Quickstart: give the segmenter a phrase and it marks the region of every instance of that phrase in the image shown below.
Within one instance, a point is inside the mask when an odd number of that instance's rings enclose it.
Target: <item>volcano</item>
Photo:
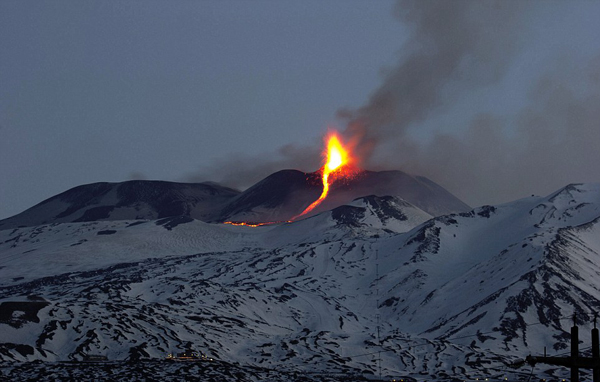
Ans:
[[[77,222],[156,219],[173,216],[186,216],[201,220],[211,220],[220,213],[220,208],[241,192],[213,183],[183,183],[143,180],[136,180],[117,183],[102,182],[78,186],[47,199],[17,215],[0,221],[0,230],[21,227],[35,226],[43,224]]]
[[[433,216],[469,211],[470,207],[439,185],[424,177],[410,175],[401,171],[363,171],[350,178],[333,182],[329,194],[307,217],[347,204],[358,198],[370,195],[399,197]],[[305,173],[295,170],[283,170],[271,175],[235,197],[223,208],[220,221],[243,221],[262,222],[285,221],[300,213],[320,196],[322,188],[321,179],[319,173]]]
[[[178,216],[183,216],[207,222],[241,221],[262,222],[274,222],[287,221],[299,214],[320,196],[323,188],[320,172],[307,173],[296,170],[282,170],[268,176],[243,192],[213,183],[183,183],[140,180],[117,183],[95,183],[76,187],[52,197],[15,216],[0,221],[0,230],[56,223],[126,220],[147,220]],[[404,200],[433,216],[468,211],[470,207],[439,185],[425,177],[410,175],[401,171],[362,171],[353,177],[332,182],[329,196],[306,217],[347,204],[358,198],[371,195],[396,197]]]
[[[582,334],[590,331],[594,314],[600,307],[600,184],[572,184],[544,197],[534,196],[500,205],[479,207],[467,212],[431,217],[422,208],[441,208],[423,193],[421,208],[398,197],[369,195],[298,221],[255,228],[206,223],[183,215],[158,219],[55,223],[0,231],[0,329],[2,333],[0,374],[11,380],[41,380],[84,379],[93,371],[99,380],[116,379],[112,371],[145,373],[135,380],[170,379],[165,372],[175,365],[163,360],[167,353],[192,347],[218,360],[223,376],[212,380],[237,380],[318,381],[367,380],[380,372],[390,380],[405,376],[427,380],[526,380],[522,376],[505,365],[546,348],[552,356],[568,350],[573,312],[577,313]],[[275,211],[298,193],[306,193],[305,204],[319,194],[318,175],[289,170],[275,173],[243,193],[220,188],[194,196],[195,207],[225,200],[220,213],[229,205],[233,213]],[[331,192],[342,197],[361,190],[361,185],[391,187],[402,173],[366,173],[348,183],[332,184]],[[91,194],[100,202],[119,193],[116,185],[72,191],[70,204],[62,198],[63,207],[84,205]],[[536,366],[536,378],[564,379],[569,370]],[[93,353],[110,359],[110,368],[75,362]],[[406,181],[434,194],[438,189],[420,177],[409,177]],[[147,211],[164,205],[148,198],[139,208]],[[187,370],[196,375],[207,363]],[[72,216],[83,216],[86,211],[73,209]],[[270,370],[288,374],[263,376]]]

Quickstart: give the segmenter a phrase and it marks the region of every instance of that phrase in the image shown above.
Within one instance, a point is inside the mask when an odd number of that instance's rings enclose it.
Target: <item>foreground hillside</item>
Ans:
[[[418,376],[422,378],[470,378],[488,376],[516,378],[517,374],[505,364],[546,347],[553,353],[562,353],[568,344],[569,319],[575,311],[586,325],[600,305],[599,250],[600,185],[570,185],[547,197],[533,197],[498,206],[485,206],[468,212],[434,218],[401,199],[370,197],[296,223],[254,228],[204,223],[187,217],[156,220],[56,224],[0,231],[0,291],[2,339],[0,355],[3,360],[82,360],[86,354],[102,354],[113,360],[161,359],[168,353],[190,348],[201,350],[222,362],[302,373],[309,371],[355,375]],[[566,370],[537,366],[555,376],[567,375]]]
[[[112,361],[96,363],[66,362],[35,362],[0,364],[0,377],[15,381],[85,381],[92,380],[96,382],[125,381],[175,381],[179,380],[211,382],[235,381],[244,382],[338,382],[351,380],[357,382],[373,380],[359,374],[350,375],[346,374],[313,372],[300,373],[287,370],[258,367],[249,367],[216,360],[212,362],[176,362],[161,360],[141,360],[134,362]]]

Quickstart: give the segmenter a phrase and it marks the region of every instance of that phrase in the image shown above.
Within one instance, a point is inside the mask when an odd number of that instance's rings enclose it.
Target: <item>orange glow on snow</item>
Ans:
[[[225,224],[236,226],[240,226],[257,227],[271,225],[289,222],[291,221],[279,222],[255,222],[257,223],[249,222],[242,222],[226,221],[222,223]]]

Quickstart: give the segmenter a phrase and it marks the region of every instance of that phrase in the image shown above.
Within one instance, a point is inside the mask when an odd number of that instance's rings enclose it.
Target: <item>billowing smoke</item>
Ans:
[[[403,167],[411,172],[425,175],[445,186],[459,197],[475,205],[513,200],[533,193],[545,195],[572,182],[598,182],[600,178],[600,151],[598,147],[600,140],[600,86],[598,66],[588,68],[567,69],[544,76],[535,83],[529,95],[527,105],[512,118],[502,117],[488,113],[475,116],[464,133],[452,135],[437,135],[429,144],[416,146],[405,143],[397,143],[398,151],[404,154],[390,159],[389,163],[403,163]]]
[[[198,173],[188,175],[184,180],[190,182],[214,181],[224,185],[240,189],[245,189],[265,177],[277,171],[284,169],[308,169],[304,171],[313,171],[321,166],[321,152],[322,148],[319,142],[315,142],[312,146],[288,145],[279,148],[278,152],[252,156],[245,154],[239,154],[217,159],[207,166],[200,169]]]
[[[412,35],[403,48],[404,53],[398,66],[387,74],[382,85],[372,94],[367,104],[355,110],[341,110],[339,116],[347,120],[346,136],[359,139],[361,156],[365,162],[365,167],[399,169],[430,177],[472,205],[508,201],[534,193],[546,194],[568,183],[600,180],[600,151],[597,146],[600,142],[600,96],[599,92],[600,60],[578,65],[559,60],[542,68],[546,73],[532,80],[526,104],[512,115],[498,115],[488,112],[475,113],[465,124],[450,119],[427,141],[416,139],[419,129],[437,114],[446,112],[472,92],[485,90],[500,100],[507,95],[497,88],[516,58],[526,46],[524,42],[536,25],[532,23],[548,4],[544,2],[436,1],[400,1],[394,11],[398,18],[412,27]]]
[[[546,7],[555,3],[541,2],[471,1],[430,1],[412,0],[398,2],[393,14],[410,28],[410,36],[402,46],[399,64],[387,72],[380,87],[373,92],[363,107],[339,110],[338,116],[345,127],[343,135],[354,142],[364,169],[397,169],[431,178],[471,205],[509,201],[532,193],[546,194],[571,182],[600,181],[600,151],[597,146],[600,142],[600,59],[576,63],[568,57],[560,61],[561,51],[555,54],[557,60],[544,65],[536,76],[527,80],[528,95],[522,97],[524,103],[507,114],[488,110],[468,110],[468,114],[457,118],[455,109],[475,94],[484,94],[494,100],[509,96],[501,85],[518,57],[529,48],[532,41],[529,37],[543,18],[561,17],[560,13],[549,17]],[[281,150],[278,161],[240,158],[220,162],[216,167],[228,175],[220,180],[236,185],[245,185],[282,168],[319,168],[319,146],[310,149],[288,146]],[[447,120],[439,118],[445,114],[452,116]]]
[[[434,2],[413,0],[399,2],[394,13],[403,22],[413,28],[412,35],[402,48],[404,53],[398,66],[387,74],[381,87],[374,92],[366,105],[356,110],[340,110],[339,116],[348,120],[345,135],[360,140],[360,157],[368,160],[382,140],[404,139],[409,128],[424,120],[436,109],[450,107],[456,96],[444,97],[444,91],[463,92],[498,81],[505,72],[514,54],[518,50],[523,21],[527,13],[526,4],[521,2],[443,1]]]

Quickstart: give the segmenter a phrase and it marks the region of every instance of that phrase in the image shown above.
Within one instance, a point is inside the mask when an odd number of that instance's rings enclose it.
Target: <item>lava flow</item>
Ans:
[[[344,147],[340,141],[336,132],[329,133],[327,140],[327,147],[324,155],[326,158],[326,162],[322,169],[322,173],[323,191],[319,198],[308,206],[303,212],[291,219],[293,221],[305,215],[310,212],[324,200],[328,195],[330,184],[330,175],[337,177],[342,176],[346,177],[351,175],[350,165],[352,160],[349,150]]]
[[[277,224],[282,223],[286,223],[284,222],[244,222],[226,221],[222,223],[225,224],[239,226],[258,227],[263,226]],[[291,221],[287,221],[285,222],[289,222]]]
[[[350,153],[350,149],[342,144],[336,132],[330,132],[326,138],[326,148],[322,154],[326,161],[323,167],[319,170],[322,174],[322,178],[323,190],[319,198],[312,203],[303,211],[289,220],[285,221],[265,222],[224,221],[224,224],[239,226],[256,227],[284,223],[290,223],[312,211],[327,197],[332,179],[339,178],[351,178],[355,173],[355,169],[352,165],[354,160]]]

